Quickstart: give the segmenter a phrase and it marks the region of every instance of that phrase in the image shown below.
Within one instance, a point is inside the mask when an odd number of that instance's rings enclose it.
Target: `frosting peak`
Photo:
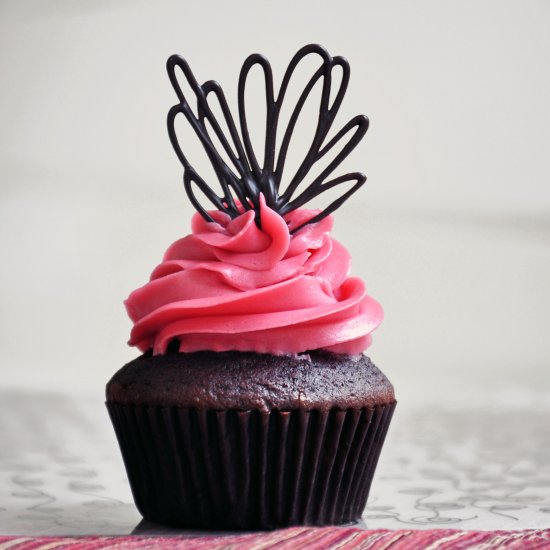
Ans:
[[[163,354],[171,340],[180,340],[180,351],[189,352],[202,350],[223,351],[234,350],[276,354],[293,354],[315,349],[325,349],[339,353],[358,354],[369,346],[371,333],[382,321],[382,310],[379,304],[367,294],[362,279],[348,277],[351,262],[348,251],[329,235],[333,218],[329,216],[316,223],[306,225],[294,234],[290,232],[318,213],[310,210],[295,210],[283,217],[268,207],[261,196],[260,201],[261,230],[256,223],[254,211],[249,210],[234,219],[220,211],[208,212],[214,221],[210,222],[196,213],[192,220],[192,234],[178,240],[168,248],[160,265],[155,268],[148,283],[131,294],[125,303],[128,313],[134,324],[129,343],[143,351],[153,348],[153,354]]]

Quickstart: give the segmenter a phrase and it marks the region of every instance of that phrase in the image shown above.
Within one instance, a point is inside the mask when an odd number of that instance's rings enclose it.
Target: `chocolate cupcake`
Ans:
[[[184,167],[184,185],[197,213],[192,220],[192,233],[170,246],[147,284],[131,294],[125,305],[134,324],[129,342],[144,353],[118,371],[107,385],[107,405],[122,452],[137,507],[147,520],[186,527],[240,529],[272,528],[298,524],[315,525],[339,524],[357,519],[364,508],[380,451],[395,405],[393,389],[386,377],[362,353],[371,342],[371,333],[383,319],[380,305],[367,294],[362,280],[348,275],[351,262],[346,248],[330,237],[333,211],[364,183],[366,177],[358,172],[329,179],[333,171],[362,138],[369,124],[366,116],[355,117],[330,139],[326,139],[349,82],[349,66],[343,58],[330,56],[321,46],[311,45],[301,49],[291,61],[275,98],[270,63],[256,53],[245,61],[239,81],[239,114],[242,143],[220,86],[211,80],[200,87],[185,60],[175,55],[168,60],[168,73],[180,102],[168,113],[169,136]],[[281,184],[285,158],[301,110],[318,81],[322,82],[319,115],[312,146],[296,174],[291,174],[283,192]],[[265,74],[267,111],[265,154],[260,167],[249,140],[244,99],[247,74],[257,64]],[[221,197],[195,171],[180,148],[174,126],[178,115],[186,119],[203,145],[219,180]],[[292,111],[277,157],[275,147],[280,112],[291,77],[304,57],[316,54],[321,61]],[[324,210],[306,210],[302,206],[326,190],[345,183],[352,185]],[[308,171],[332,149],[339,151],[316,179],[303,189]],[[196,115],[177,83],[180,69],[195,95],[198,107]],[[340,67],[343,76],[330,105],[333,67]],[[224,134],[210,107],[213,100],[218,102],[229,137]],[[215,210],[206,210],[197,199],[196,190],[213,203]],[[212,132],[223,149],[223,158],[212,142]]]

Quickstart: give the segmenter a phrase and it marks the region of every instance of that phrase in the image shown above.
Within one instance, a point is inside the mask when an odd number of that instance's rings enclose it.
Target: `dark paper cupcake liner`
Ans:
[[[325,525],[345,523],[358,519],[365,507],[371,483],[395,404],[381,405],[370,408],[342,410],[302,410],[261,412],[232,410],[222,411],[122,405],[107,403],[125,464],[136,505],[143,517],[154,522],[193,528],[240,529],[274,528],[292,525]]]

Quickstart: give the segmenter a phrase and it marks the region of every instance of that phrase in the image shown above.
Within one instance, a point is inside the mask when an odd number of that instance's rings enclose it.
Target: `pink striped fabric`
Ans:
[[[318,528],[297,527],[271,532],[248,534],[216,535],[195,537],[191,536],[97,536],[73,537],[24,537],[0,536],[0,550],[48,550],[67,549],[88,550],[115,549],[120,550],[161,548],[165,549],[204,550],[224,550],[231,548],[242,550],[264,550],[268,549],[287,550],[298,548],[325,550],[367,549],[372,550],[403,550],[428,548],[432,550],[465,549],[476,549],[483,550],[498,549],[515,550],[550,549],[550,529],[540,530],[505,531],[465,531],[440,529],[423,531],[405,530],[390,531],[386,530],[377,530],[369,531],[353,528]]]

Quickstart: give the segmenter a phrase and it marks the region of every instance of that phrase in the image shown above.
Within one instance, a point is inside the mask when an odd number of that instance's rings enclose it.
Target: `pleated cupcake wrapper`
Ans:
[[[146,519],[165,524],[199,528],[238,529],[272,528],[299,524],[310,525],[325,525],[346,523],[359,518],[365,506],[374,472],[396,403],[369,408],[341,410],[298,410],[269,412],[228,410],[224,411],[123,405],[107,403],[126,467],[137,508]]]

